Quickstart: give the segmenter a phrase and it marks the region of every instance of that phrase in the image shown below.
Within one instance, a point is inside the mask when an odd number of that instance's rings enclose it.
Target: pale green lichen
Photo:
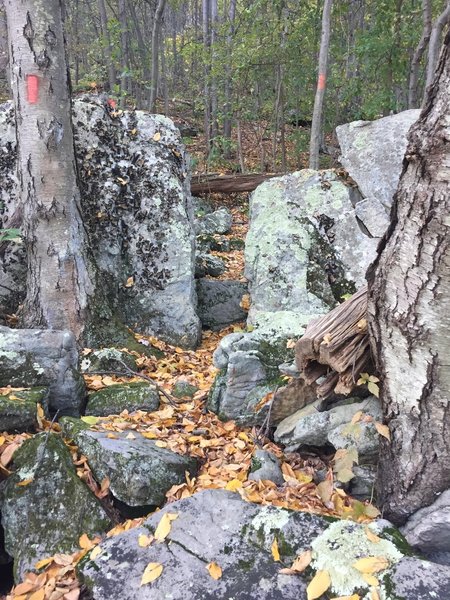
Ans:
[[[252,519],[251,526],[257,531],[262,530],[265,536],[268,537],[273,531],[282,529],[288,522],[291,514],[286,510],[281,508],[274,510],[273,507],[263,507],[259,513]]]
[[[311,546],[313,551],[313,560],[311,565],[314,570],[327,570],[330,576],[332,592],[337,596],[351,595],[357,591],[369,590],[369,586],[359,571],[351,565],[362,558],[381,556],[387,558],[390,567],[400,561],[404,556],[391,541],[380,538],[379,543],[374,543],[368,538],[365,527],[349,521],[337,521],[329,526],[322,534],[315,539]],[[380,600],[389,600],[382,585],[379,592]],[[380,581],[385,570],[375,574]],[[376,525],[368,525],[376,531]]]

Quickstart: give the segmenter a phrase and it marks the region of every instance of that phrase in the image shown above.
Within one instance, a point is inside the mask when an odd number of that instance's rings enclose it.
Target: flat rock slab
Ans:
[[[130,413],[137,410],[141,410],[149,412],[155,411],[159,407],[160,399],[157,389],[151,384],[143,382],[130,383],[113,385],[90,394],[88,398],[85,414],[91,416],[106,416],[114,414],[117,415],[126,410]]]
[[[380,599],[387,600],[443,600],[448,598],[450,569],[406,556],[396,545],[397,534],[385,520],[368,525],[381,539],[374,543],[367,535],[367,527],[347,520],[331,523],[324,518],[303,512],[247,503],[236,494],[222,490],[207,490],[167,506],[147,519],[141,526],[100,543],[101,552],[92,561],[88,557],[79,565],[79,576],[95,600],[118,598],[122,600],[289,600],[303,600],[306,596],[306,587],[317,570],[327,570],[332,578],[327,598],[356,594],[367,599],[371,597],[370,589],[362,574],[352,566],[356,560],[370,556],[384,556],[389,567],[377,575],[380,581]],[[139,544],[139,536],[153,534],[165,513],[170,513],[175,517],[165,540],[142,549]],[[313,558],[311,565],[301,576],[291,576],[280,573],[280,568],[291,565],[293,557],[310,548]],[[162,574],[153,582],[141,586],[141,578],[149,562],[162,564]],[[222,575],[217,581],[208,574],[207,566],[213,561],[222,569]],[[275,561],[271,549],[274,538],[278,542],[280,561]]]
[[[8,394],[0,395],[0,432],[8,431],[10,432],[34,430],[38,426],[37,417],[37,404],[39,403],[45,410],[47,403],[47,398],[48,390],[44,387],[40,387],[27,390],[15,391]]]
[[[86,393],[84,381],[78,370],[78,352],[76,342],[72,333],[68,331],[29,329],[11,329],[7,327],[0,326],[0,386],[27,387],[48,386],[48,404],[51,413],[58,411],[58,416],[67,415],[78,416],[82,407]]]
[[[91,538],[108,530],[111,523],[99,501],[77,475],[70,453],[60,437],[53,433],[41,433],[26,441],[14,454],[14,465],[16,469],[3,484],[0,493],[1,520],[5,533],[5,546],[8,553],[14,557],[14,572],[16,581],[20,580],[24,573],[33,569],[36,562],[58,552],[70,553],[79,548],[79,537],[85,533]]]
[[[110,478],[110,491],[116,499],[130,507],[149,506],[160,506],[165,500],[165,493],[173,486],[184,482],[186,470],[192,477],[196,474],[198,467],[197,460],[188,456],[183,456],[165,448],[161,448],[156,445],[155,441],[147,439],[137,432],[133,432],[134,439],[127,439],[127,434],[119,432],[114,432],[115,438],[108,437],[112,432],[88,431],[79,431],[75,436],[75,440],[82,453],[87,456],[89,464],[98,482],[106,477]]]

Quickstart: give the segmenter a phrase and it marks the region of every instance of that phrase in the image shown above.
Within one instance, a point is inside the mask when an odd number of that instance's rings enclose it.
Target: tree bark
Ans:
[[[332,0],[324,0],[324,5],[322,17],[322,27],[319,57],[318,81],[317,86],[314,104],[313,116],[311,130],[310,149],[309,168],[314,169],[319,169],[319,154],[321,138],[323,107],[324,98],[326,87],[326,81],[328,65],[328,60],[330,37]]]
[[[429,46],[426,81],[426,89],[430,86],[433,81],[438,60],[442,34],[444,27],[450,22],[450,1],[448,1],[446,9],[442,12],[433,25],[429,45]]]
[[[210,30],[211,8],[211,0],[203,0],[202,8],[203,30],[203,44],[205,57],[204,62],[204,123],[205,145],[206,157],[209,157],[212,136],[211,127],[211,99],[210,76],[210,60],[211,38]]]
[[[16,113],[20,196],[24,214],[24,235],[27,247],[28,263],[27,294],[23,313],[25,326],[72,330],[78,339],[82,336],[89,313],[89,300],[94,292],[94,276],[88,260],[88,244],[80,213],[80,199],[77,181],[70,110],[69,84],[65,53],[60,0],[5,0],[8,25],[11,78]]]
[[[106,42],[105,49],[105,56],[107,61],[108,77],[108,83],[110,92],[113,93],[116,81],[116,76],[114,64],[112,57],[112,49],[111,38],[108,27],[108,21],[106,9],[105,0],[98,0],[98,5],[100,17],[100,21],[102,33]]]
[[[440,493],[450,487],[450,339],[448,333],[450,326],[450,155],[448,142],[450,135],[450,34],[448,32],[434,81],[428,91],[427,100],[418,121],[411,130],[400,183],[394,202],[391,225],[380,245],[378,257],[368,272],[369,290],[369,327],[372,349],[377,364],[382,386],[381,397],[385,421],[390,430],[391,442],[382,438],[378,482],[384,515],[397,524],[404,522],[410,514],[432,503]]]
[[[418,103],[418,86],[420,62],[430,41],[432,26],[432,7],[431,0],[422,0],[423,30],[421,38],[416,48],[411,62],[410,71],[408,97],[408,108],[416,108]]]
[[[228,55],[225,70],[226,73],[224,94],[225,98],[223,131],[225,138],[231,142],[232,130],[232,95],[233,91],[232,76],[232,59],[233,45],[235,30],[236,0],[230,0],[230,3],[228,17],[229,23],[227,37],[227,47]],[[230,152],[228,147],[225,157],[230,158]]]
[[[152,62],[151,81],[150,102],[149,111],[154,113],[158,88],[159,62],[159,40],[161,29],[161,25],[166,2],[166,0],[158,0],[158,2],[153,22],[152,39]]]

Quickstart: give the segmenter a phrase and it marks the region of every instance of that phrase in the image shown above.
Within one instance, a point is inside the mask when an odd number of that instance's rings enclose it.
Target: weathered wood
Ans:
[[[371,361],[369,342],[367,331],[367,289],[365,285],[349,299],[322,317],[310,323],[307,328],[304,335],[296,344],[296,363],[308,385],[318,381],[317,395],[322,398],[326,398],[334,394],[349,394],[355,386],[361,373],[370,369]]]
[[[254,190],[263,182],[281,174],[239,174],[235,175],[227,175],[219,176],[215,175],[199,176],[193,176],[191,184],[191,193],[194,195],[200,195],[212,193],[224,193],[249,192]]]

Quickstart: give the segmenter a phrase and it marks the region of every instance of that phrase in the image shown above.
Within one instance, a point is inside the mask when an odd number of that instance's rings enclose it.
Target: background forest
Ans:
[[[239,171],[245,170],[278,171],[302,166],[302,152],[307,151],[316,83],[323,3],[319,0],[128,0],[65,0],[69,61],[74,92],[105,90],[122,104],[186,118],[189,125],[204,129],[206,141],[202,149],[209,160],[205,167],[226,167]],[[419,106],[422,100],[426,76],[427,48],[432,26],[448,5],[446,0],[338,0],[332,8],[332,29],[324,121],[324,130],[331,133],[338,124],[358,119],[371,119]],[[245,164],[242,151],[243,135],[255,143],[255,164]],[[0,67],[4,83],[6,75],[6,36],[2,36]]]

